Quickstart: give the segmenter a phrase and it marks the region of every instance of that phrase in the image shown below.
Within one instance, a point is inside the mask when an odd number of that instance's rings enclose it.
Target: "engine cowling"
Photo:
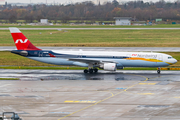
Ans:
[[[28,52],[26,51],[22,51],[19,53],[23,56],[27,56],[28,54]]]
[[[104,70],[109,71],[116,71],[116,64],[114,63],[104,63],[102,67]]]

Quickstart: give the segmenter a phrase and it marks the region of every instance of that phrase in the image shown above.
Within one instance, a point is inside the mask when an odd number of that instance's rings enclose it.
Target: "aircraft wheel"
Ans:
[[[89,69],[89,73],[93,73],[93,69]]]
[[[98,69],[96,67],[94,70],[94,73],[97,73],[98,71]]]
[[[157,70],[157,73],[160,74],[160,70]]]
[[[86,69],[85,68],[84,73],[88,73],[88,70]]]

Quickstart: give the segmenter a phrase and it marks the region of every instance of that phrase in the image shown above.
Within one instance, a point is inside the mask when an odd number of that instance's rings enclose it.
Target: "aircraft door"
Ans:
[[[163,56],[162,55],[158,55],[158,60],[164,61],[163,60]]]
[[[43,52],[41,50],[39,53],[39,57],[42,57],[43,56]]]
[[[131,57],[131,54],[129,54],[125,55],[129,58]]]
[[[78,58],[82,58],[82,54],[83,56],[82,52],[79,52],[78,54]]]

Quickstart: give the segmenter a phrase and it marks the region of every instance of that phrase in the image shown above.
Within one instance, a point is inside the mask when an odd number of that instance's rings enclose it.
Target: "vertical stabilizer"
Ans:
[[[10,27],[9,29],[14,40],[14,42],[17,48],[17,50],[42,50],[38,48],[33,45],[22,33],[19,29],[14,27]]]

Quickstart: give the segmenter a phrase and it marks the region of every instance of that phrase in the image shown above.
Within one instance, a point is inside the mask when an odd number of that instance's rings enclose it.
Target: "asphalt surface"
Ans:
[[[129,52],[133,51],[152,52],[150,51],[155,52],[180,52],[180,47],[37,47],[44,50],[60,50],[64,51],[65,50],[69,51],[76,50],[91,51],[117,51],[121,52],[126,51],[131,51]],[[16,50],[16,47],[14,46],[0,46],[0,51],[7,51]]]
[[[180,116],[180,96],[179,92],[180,88],[180,71],[162,71],[161,74],[157,74],[156,71],[136,71],[120,70],[116,72],[99,71],[97,74],[85,74],[79,70],[10,70],[0,69],[0,78],[16,77],[21,79],[16,81],[10,80],[0,80],[0,112],[16,112],[24,120],[76,120],[74,119],[83,120],[153,120],[179,120]]]

